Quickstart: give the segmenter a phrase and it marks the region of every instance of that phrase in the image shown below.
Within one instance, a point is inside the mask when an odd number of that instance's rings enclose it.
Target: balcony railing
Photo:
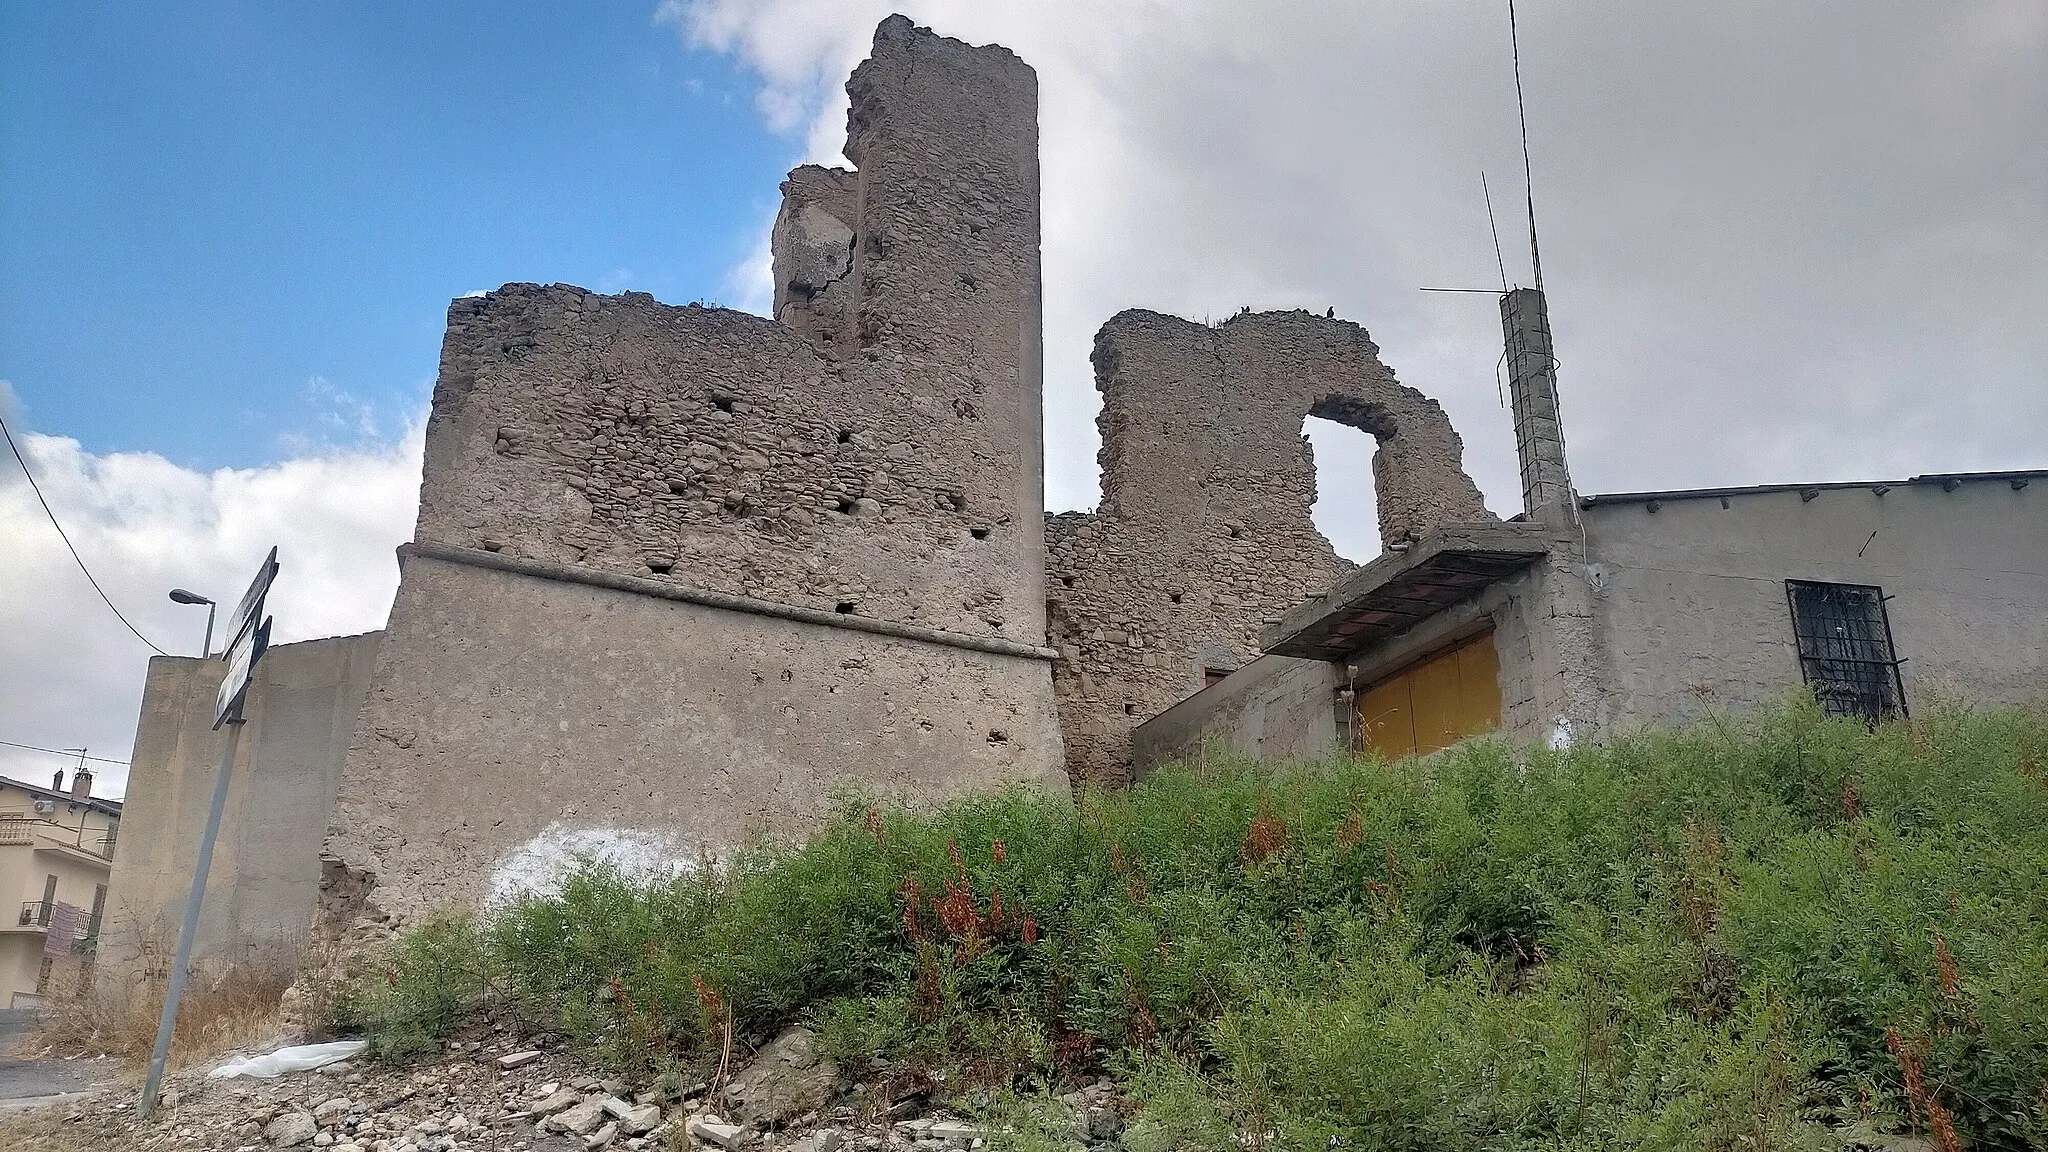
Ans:
[[[117,829],[89,827],[73,827],[44,819],[12,815],[0,816],[0,846],[19,846],[36,844],[38,838],[59,845],[77,848],[106,860],[112,859],[117,839]]]
[[[81,908],[60,902],[28,901],[22,904],[15,927],[43,929],[48,935],[43,949],[50,954],[76,954],[96,951],[100,925],[98,917]]]

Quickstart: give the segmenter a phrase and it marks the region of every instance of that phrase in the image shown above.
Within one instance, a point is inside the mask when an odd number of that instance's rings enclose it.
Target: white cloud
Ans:
[[[279,546],[282,567],[268,608],[276,620],[275,643],[381,628],[397,584],[395,547],[409,538],[416,514],[424,424],[416,418],[401,439],[359,448],[330,450],[260,468],[195,472],[150,453],[89,454],[73,439],[15,431],[48,500],[108,595],[148,638],[176,655],[197,655],[205,626],[205,609],[172,604],[165,593],[177,585],[226,601],[221,623],[272,543]],[[0,739],[49,747],[89,747],[95,755],[128,758],[150,652],[96,598],[10,458],[0,475],[0,694]],[[55,757],[0,747],[0,774],[40,783],[65,762]],[[126,770],[96,764],[98,794],[120,795]]]
[[[2037,136],[2048,119],[2048,8],[2023,0],[1967,5],[1863,6],[1750,1],[1714,6],[1551,3],[1522,12],[1522,41],[1544,250],[1576,480],[1585,492],[2048,465],[2048,325],[2048,169]],[[1093,506],[1096,402],[1087,356],[1094,331],[1120,308],[1147,307],[1200,319],[1253,308],[1329,307],[1366,325],[1403,380],[1440,399],[1465,437],[1468,466],[1498,512],[1520,504],[1510,423],[1497,401],[1498,314],[1486,296],[1423,295],[1420,286],[1488,287],[1499,281],[1478,178],[1489,173],[1511,278],[1530,279],[1505,12],[1499,0],[1313,5],[1214,0],[841,0],[667,0],[658,16],[692,45],[733,54],[761,75],[759,106],[769,126],[800,137],[805,159],[842,164],[845,72],[865,55],[875,24],[894,9],[959,39],[1010,46],[1040,73],[1046,295],[1048,504]],[[1316,431],[1327,529],[1355,554],[1373,541],[1365,438]],[[758,282],[758,249],[734,274]]]

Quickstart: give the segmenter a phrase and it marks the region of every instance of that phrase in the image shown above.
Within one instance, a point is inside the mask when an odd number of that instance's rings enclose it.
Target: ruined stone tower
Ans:
[[[1103,497],[1098,511],[1047,517],[1050,640],[1060,655],[1053,672],[1071,772],[1079,780],[1119,782],[1129,778],[1131,732],[1139,723],[1260,655],[1260,629],[1350,571],[1310,519],[1317,494],[1313,453],[1301,427],[1310,414],[1357,428],[1377,438],[1374,471],[1383,543],[1396,548],[1442,523],[1493,520],[1462,466],[1462,443],[1438,403],[1397,382],[1362,327],[1300,311],[1242,314],[1216,327],[1134,309],[1115,316],[1097,334],[1093,358],[1099,392]]]
[[[1044,639],[1036,75],[1007,49],[969,46],[892,16],[849,82],[848,171],[807,166],[791,173],[773,237],[777,318],[524,283],[452,304],[429,428],[420,515],[368,698],[351,744],[326,852],[325,930],[345,929],[361,901],[396,915],[476,905],[534,861],[582,844],[684,856],[805,828],[845,785],[932,800],[1012,781],[1065,784]]]

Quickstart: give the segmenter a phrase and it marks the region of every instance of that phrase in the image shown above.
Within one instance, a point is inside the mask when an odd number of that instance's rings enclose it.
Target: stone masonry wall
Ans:
[[[1215,327],[1135,309],[1113,317],[1097,335],[1093,358],[1104,407],[1099,417],[1103,495],[1099,511],[1046,517],[1049,642],[1058,653],[1053,677],[1070,772],[1077,780],[1122,781],[1129,777],[1131,729],[1203,687],[1205,670],[1230,671],[1258,657],[1260,628],[1350,570],[1310,520],[1316,494],[1314,460],[1302,424],[1309,414],[1354,426],[1378,438],[1374,469],[1383,541],[1396,547],[1440,523],[1493,519],[1461,465],[1462,443],[1438,404],[1396,380],[1360,326],[1299,311],[1239,315]]]
[[[1036,644],[1042,643],[1038,205],[1034,73],[1010,52],[937,37],[897,16],[877,30],[874,57],[854,72],[847,152],[858,171],[799,168],[785,185],[788,201],[775,232],[779,323],[729,309],[666,306],[639,292],[609,298],[568,286],[516,285],[453,303],[434,400],[417,538],[689,584],[696,587]]]
[[[823,814],[840,785],[892,789],[911,782],[919,799],[1015,781],[1057,781],[1062,757],[1044,645],[1037,88],[1033,70],[1001,46],[973,47],[891,16],[849,81],[848,171],[808,166],[791,173],[773,236],[777,318],[523,283],[452,304],[429,424],[419,520],[366,706],[351,743],[323,861],[322,933],[345,931],[361,902],[401,916],[475,903],[509,867],[588,841],[718,852],[756,834],[792,835]]]

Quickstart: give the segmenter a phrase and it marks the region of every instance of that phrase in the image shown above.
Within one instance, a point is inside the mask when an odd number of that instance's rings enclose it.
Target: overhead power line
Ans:
[[[67,758],[89,760],[103,763],[127,766],[129,761],[86,755],[78,749],[55,749],[4,740],[0,740],[0,746],[61,755]]]
[[[0,418],[0,431],[12,451],[40,504],[82,572],[108,608],[136,637],[159,655],[169,656],[167,652],[145,637],[115,605],[88,568],[44,496],[20,449],[6,425],[4,418]]]

